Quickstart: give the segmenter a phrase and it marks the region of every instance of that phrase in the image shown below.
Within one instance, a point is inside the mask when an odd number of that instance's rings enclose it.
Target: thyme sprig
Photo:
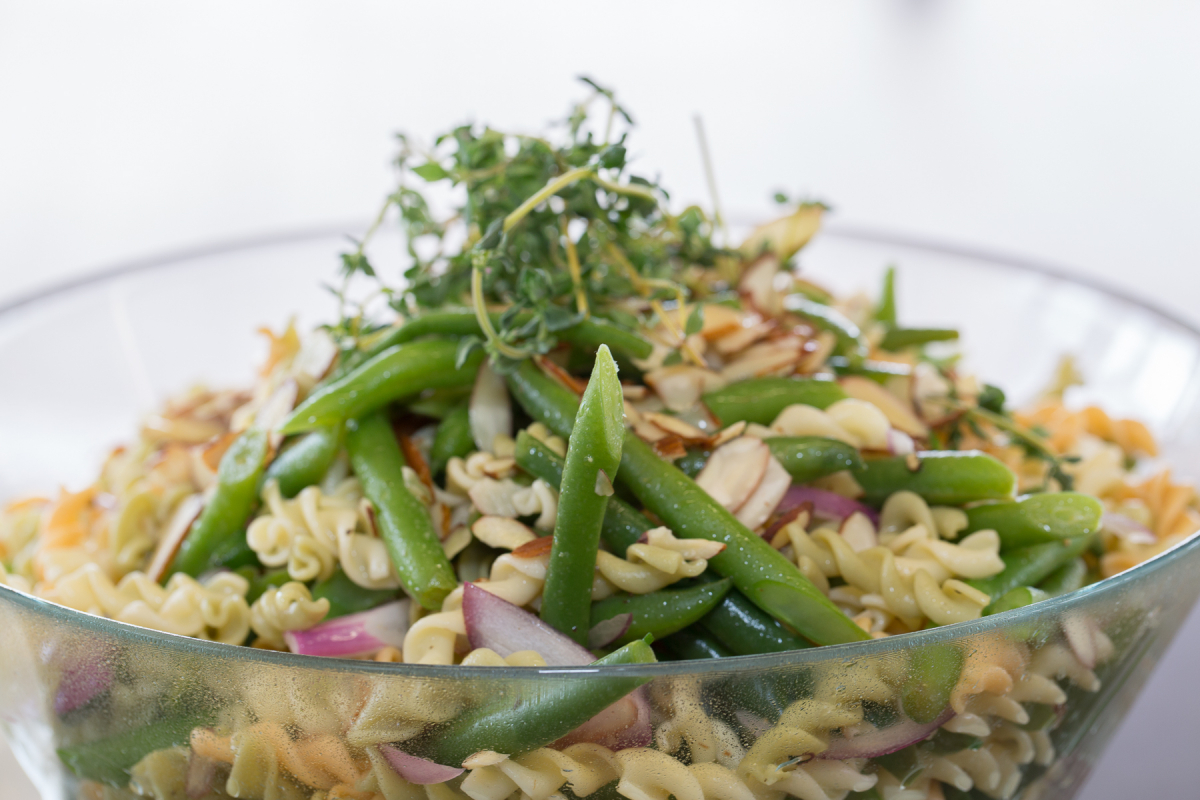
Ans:
[[[706,285],[682,285],[677,278],[695,267],[710,267],[728,254],[713,244],[714,223],[699,207],[689,207],[676,216],[665,208],[670,195],[656,182],[631,170],[626,142],[634,121],[609,90],[583,77],[591,92],[547,138],[464,124],[436,138],[431,148],[420,148],[411,137],[399,135],[398,185],[361,241],[342,260],[345,281],[360,275],[374,282],[395,310],[408,317],[442,306],[470,306],[477,314],[484,337],[466,343],[466,347],[484,346],[502,369],[516,360],[549,352],[557,343],[556,333],[593,314],[630,330],[657,319],[671,325],[666,305],[681,306]],[[411,262],[401,282],[389,286],[367,258],[366,245],[385,218],[397,216]],[[344,311],[339,331],[348,339],[371,329],[360,307]],[[436,185],[456,198],[450,213],[439,216],[427,192]]]

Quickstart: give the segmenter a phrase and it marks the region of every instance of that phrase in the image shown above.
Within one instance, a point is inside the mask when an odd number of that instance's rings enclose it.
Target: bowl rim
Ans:
[[[228,644],[158,631],[72,609],[0,584],[0,599],[42,617],[103,635],[136,640],[193,657],[206,656],[261,664],[272,667],[344,672],[349,674],[427,679],[488,678],[527,681],[542,676],[588,676],[600,673],[615,676],[661,678],[806,666],[831,660],[870,658],[928,645],[963,639],[1067,613],[1078,606],[1103,601],[1104,595],[1145,580],[1200,547],[1200,530],[1170,548],[1128,570],[1078,590],[1013,611],[931,629],[877,639],[793,651],[723,658],[592,667],[490,667],[485,671],[463,666],[390,663],[303,655]],[[0,303],[0,321],[23,310],[135,274],[181,266],[191,261],[344,237],[344,231],[361,225],[329,225],[268,233],[173,250],[100,268],[81,277],[61,281]],[[869,228],[833,224],[822,232],[822,237],[863,244],[887,245],[966,259],[988,266],[1020,271],[1083,287],[1142,310],[1200,339],[1200,327],[1157,305],[1060,266],[1002,252]]]

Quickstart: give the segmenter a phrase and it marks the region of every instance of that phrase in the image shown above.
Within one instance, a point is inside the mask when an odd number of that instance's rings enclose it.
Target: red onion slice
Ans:
[[[831,741],[830,746],[816,757],[823,759],[873,758],[892,753],[924,740],[955,715],[953,709],[947,708],[937,719],[929,723],[919,723],[905,717],[900,721],[885,728],[877,728],[850,738],[839,738]]]
[[[368,655],[388,646],[402,648],[404,638],[409,626],[409,600],[405,599],[382,605],[370,610],[333,619],[304,631],[285,632],[284,637],[291,651],[298,654],[346,658]]]
[[[775,515],[781,515],[806,502],[811,503],[814,515],[829,519],[843,520],[856,512],[863,513],[877,526],[879,521],[879,513],[868,506],[855,500],[847,498],[830,491],[807,486],[792,486],[775,509]]]
[[[627,612],[615,616],[600,622],[589,631],[588,638],[588,647],[594,649],[598,649],[606,647],[621,638],[628,630],[632,623],[633,615]]]
[[[64,668],[54,699],[54,712],[60,717],[85,706],[111,686],[114,675],[112,667],[98,655],[96,661],[83,661]]]
[[[472,648],[486,647],[505,657],[523,650],[535,650],[546,660],[548,666],[584,666],[596,660],[589,651],[536,616],[472,583],[466,583],[464,587],[462,608],[467,636]]]
[[[1131,544],[1152,544],[1156,542],[1157,538],[1151,529],[1135,520],[1123,514],[1112,512],[1105,512],[1101,517],[1100,525],[1102,529],[1111,533]]]
[[[458,777],[465,771],[462,767],[454,767],[438,764],[432,761],[408,754],[391,744],[382,744],[376,747],[393,771],[408,782],[419,785],[440,784]]]
[[[562,749],[572,744],[583,742],[599,744],[613,750],[648,746],[653,738],[649,703],[643,687],[618,701],[573,731],[549,746],[556,749]]]
[[[194,752],[190,755],[185,783],[186,796],[191,800],[199,800],[212,793],[219,772],[220,762]]]

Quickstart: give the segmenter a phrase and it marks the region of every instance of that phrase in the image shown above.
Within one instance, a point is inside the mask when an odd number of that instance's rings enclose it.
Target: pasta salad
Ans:
[[[630,118],[607,90],[596,87],[556,141],[462,126],[424,150],[402,137],[398,165],[403,179],[360,244],[342,256],[337,321],[314,330],[265,331],[270,351],[252,387],[188,390],[145,419],[135,439],[113,451],[90,487],[11,502],[0,516],[0,583],[67,607],[167,633],[305,655],[433,665],[550,667],[625,664],[774,653],[902,635],[1021,608],[1112,576],[1172,547],[1200,528],[1195,490],[1140,462],[1158,454],[1145,425],[1063,402],[1078,377],[1068,359],[1043,396],[1022,409],[959,367],[955,330],[903,326],[890,267],[877,295],[834,296],[798,266],[827,209],[803,201],[734,244],[714,211],[668,212],[666,191],[631,170],[621,128]],[[330,734],[243,708],[188,731],[185,743],[135,749],[112,777],[86,748],[61,752],[91,792],[130,791],[150,797],[416,797],[580,797],[773,798],[1013,796],[1028,764],[1054,761],[1049,735],[1067,701],[1060,680],[1090,691],[1113,645],[1098,627],[1082,622],[1063,646],[997,640],[987,652],[917,651],[897,674],[860,674],[853,704],[817,684],[761,713],[722,719],[696,692],[612,681],[527,724],[510,717],[498,729],[450,706],[387,736],[356,735],[387,717],[388,697],[351,701]],[[369,235],[394,218],[407,234],[411,267],[391,284],[369,260]],[[63,714],[75,713],[113,689],[114,676],[66,699]],[[425,186],[445,187],[458,199],[451,214],[436,216]],[[604,105],[598,126],[589,120],[589,105]]]

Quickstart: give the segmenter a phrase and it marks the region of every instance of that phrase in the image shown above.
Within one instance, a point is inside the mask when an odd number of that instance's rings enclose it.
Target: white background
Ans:
[[[836,207],[836,220],[1033,255],[1107,281],[1199,322],[1200,276],[1193,265],[1200,246],[1200,7],[1178,3],[881,1],[877,2],[484,3],[252,3],[0,2],[0,302],[105,265],[165,249],[370,215],[388,185],[393,130],[426,136],[466,119],[536,131],[581,95],[572,77],[583,72],[616,87],[640,124],[631,148],[644,172],[659,173],[680,201],[705,199],[690,116],[704,114],[726,208],[760,212],[775,187],[822,198]],[[1194,724],[1200,700],[1184,691],[1200,651],[1200,619],[1195,617],[1116,739],[1084,796],[1090,800],[1146,795],[1193,797],[1200,779]],[[30,799],[31,789],[4,752],[0,757],[0,800]]]

